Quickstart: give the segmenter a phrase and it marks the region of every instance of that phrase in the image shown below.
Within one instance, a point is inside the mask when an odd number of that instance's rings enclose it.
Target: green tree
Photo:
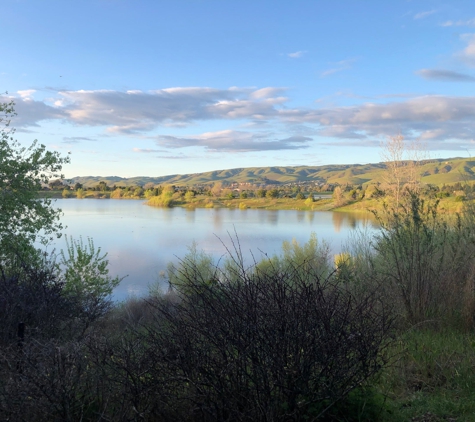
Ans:
[[[53,181],[50,181],[48,184],[51,190],[62,190],[64,187],[65,186],[62,180],[61,179],[57,179]]]
[[[189,202],[193,199],[195,195],[194,191],[190,190],[188,190],[185,194],[185,200]]]
[[[6,252],[18,251],[27,245],[30,249],[35,241],[46,245],[55,235],[59,237],[62,226],[59,220],[62,211],[53,207],[52,199],[47,198],[37,199],[37,192],[52,179],[65,178],[61,173],[63,164],[68,163],[70,158],[61,156],[56,152],[47,151],[45,146],[35,141],[28,147],[22,146],[14,137],[15,130],[10,127],[10,119],[15,115],[13,102],[0,104],[0,146],[0,249],[4,258]]]
[[[142,196],[144,192],[143,188],[139,187],[136,187],[134,191],[134,196],[136,197],[140,197]]]
[[[99,191],[105,192],[109,190],[107,183],[104,181],[100,181],[96,186],[96,190]]]
[[[219,197],[221,196],[221,192],[223,188],[223,186],[222,182],[218,182],[220,181],[217,182],[216,181],[211,189],[211,192],[212,196]]]
[[[256,195],[258,198],[262,198],[266,196],[267,191],[264,189],[259,189],[256,191]]]
[[[336,186],[333,192],[333,198],[336,206],[338,206],[342,205],[343,199],[343,194],[342,190],[340,186]]]
[[[72,196],[72,193],[70,189],[69,188],[65,188],[64,190],[63,188],[62,195],[64,198],[68,198]]]
[[[111,198],[116,199],[120,199],[122,197],[123,193],[122,189],[118,188],[116,188],[111,194]]]
[[[67,247],[67,251],[61,251],[60,257],[61,261],[59,267],[63,272],[65,280],[64,292],[82,301],[101,301],[108,298],[111,294],[114,288],[119,284],[122,279],[118,277],[112,278],[109,274],[107,253],[101,255],[101,247],[96,249],[92,239],[88,238],[86,245],[81,238],[74,241],[72,237],[68,240],[66,237]]]
[[[272,189],[271,189],[266,192],[266,197],[271,198],[278,198],[279,194],[279,193],[278,189],[274,189],[276,188]]]

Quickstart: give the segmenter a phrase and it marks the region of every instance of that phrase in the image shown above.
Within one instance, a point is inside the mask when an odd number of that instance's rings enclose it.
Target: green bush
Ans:
[[[369,401],[369,395],[363,399],[348,395],[388,362],[382,352],[391,341],[393,318],[382,305],[377,294],[368,291],[364,297],[356,298],[345,286],[326,260],[328,249],[319,245],[314,235],[309,243],[301,246],[296,242],[285,242],[281,256],[263,260],[254,266],[246,267],[239,249],[220,268],[214,265],[210,257],[193,247],[183,261],[170,267],[170,290],[167,296],[158,296],[150,304],[156,314],[156,323],[145,330],[142,343],[150,346],[145,354],[155,363],[150,378],[160,377],[165,386],[174,386],[161,397],[165,412],[179,420],[191,420],[190,415],[198,413],[205,420],[230,420],[277,421],[315,419],[331,413],[337,403],[344,402],[348,409],[363,411],[364,403]]]
[[[119,284],[122,278],[109,276],[107,254],[101,254],[101,248],[96,249],[91,238],[87,238],[87,245],[83,242],[82,238],[74,241],[71,237],[67,242],[67,249],[60,254],[61,261],[57,267],[64,275],[65,282],[63,292],[85,303],[91,301],[100,303],[110,297],[114,288]]]
[[[410,193],[407,204],[402,204],[397,210],[387,207],[382,215],[376,214],[381,228],[373,243],[375,254],[370,258],[374,272],[372,276],[385,288],[388,300],[392,300],[399,306],[401,313],[409,323],[413,324],[434,318],[440,318],[447,322],[455,317],[459,322],[466,308],[472,306],[473,300],[474,269],[472,263],[475,254],[474,223],[468,208],[465,216],[456,216],[451,223],[439,215],[437,211],[438,202],[427,204],[416,194]]]

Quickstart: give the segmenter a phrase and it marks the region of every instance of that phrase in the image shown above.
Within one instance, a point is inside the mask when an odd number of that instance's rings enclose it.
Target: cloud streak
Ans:
[[[420,12],[418,13],[413,16],[414,20],[418,20],[421,19],[426,18],[426,17],[436,13],[438,11],[436,10],[429,10],[431,11],[426,11]]]
[[[95,141],[95,139],[87,137],[63,137],[63,143],[72,144],[80,143],[83,141]]]
[[[464,20],[452,21],[450,20],[445,22],[440,25],[444,27],[459,26],[465,26],[474,27],[475,25],[475,18],[471,18],[473,19]]]
[[[302,136],[293,136],[282,139],[270,139],[269,134],[242,132],[243,131],[225,130],[223,131],[209,132],[196,136],[187,137],[161,136],[157,139],[157,145],[169,148],[204,147],[206,150],[216,152],[239,152],[262,151],[287,150],[294,150],[308,148],[308,143],[313,138]]]
[[[471,33],[472,34],[465,34],[461,35],[461,39],[466,42],[467,42],[467,46],[466,47],[463,51],[458,54],[459,58],[470,66],[475,67],[475,34]]]
[[[308,51],[295,51],[297,52],[289,53],[286,55],[290,58],[297,59],[295,58],[300,58]]]
[[[333,63],[334,67],[331,68],[324,71],[320,73],[320,77],[324,78],[331,75],[351,68],[352,66],[357,60],[356,58],[351,58],[345,60],[339,61],[335,63]]]
[[[425,79],[432,80],[448,81],[459,82],[471,82],[475,81],[475,77],[465,74],[453,71],[437,69],[422,69],[415,72],[418,75]]]

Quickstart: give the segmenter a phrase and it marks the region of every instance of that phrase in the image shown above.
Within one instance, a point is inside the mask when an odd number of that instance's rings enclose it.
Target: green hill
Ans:
[[[103,181],[109,185],[126,186],[139,185],[143,186],[149,182],[155,185],[168,184],[187,186],[212,184],[219,181],[227,183],[278,184],[305,182],[358,185],[375,183],[383,181],[386,167],[384,163],[369,164],[281,167],[261,167],[226,169],[194,174],[179,174],[156,177],[142,177],[124,178],[116,176],[100,177],[96,176],[75,177],[67,181],[72,184],[79,182],[86,187],[92,187]],[[469,158],[451,158],[447,159],[433,159],[423,161],[420,168],[423,183],[436,185],[451,184],[458,182],[467,183],[475,183],[475,161]]]

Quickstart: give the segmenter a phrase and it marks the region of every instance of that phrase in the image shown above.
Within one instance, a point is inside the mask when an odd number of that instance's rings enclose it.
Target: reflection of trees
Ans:
[[[358,220],[354,214],[349,214],[347,215],[348,219],[348,225],[353,229],[355,229],[357,226],[357,221],[361,220],[360,219],[359,217]]]
[[[306,220],[310,223],[312,223],[314,221],[315,217],[315,212],[313,211],[306,211],[305,214]]]
[[[332,218],[334,229],[336,233],[339,233],[344,220],[344,214],[336,212],[333,212],[332,214]]]
[[[196,213],[194,208],[191,208],[186,210],[186,221],[189,222],[194,223],[196,219]]]
[[[343,225],[354,229],[362,225],[366,225],[370,224],[374,228],[378,228],[379,226],[373,214],[369,213],[354,213],[332,212],[332,219],[334,227],[336,233],[339,233]]]
[[[298,223],[302,223],[304,220],[304,216],[305,218],[304,212],[297,212],[297,221]]]
[[[161,208],[160,210],[162,213],[163,219],[171,223],[173,221],[174,213],[175,215],[175,210],[172,208]]]
[[[215,229],[220,229],[222,226],[222,218],[219,207],[213,210],[213,225]]]
[[[266,219],[267,222],[273,225],[277,225],[279,218],[279,211],[273,210],[268,210],[265,214],[267,218]]]

